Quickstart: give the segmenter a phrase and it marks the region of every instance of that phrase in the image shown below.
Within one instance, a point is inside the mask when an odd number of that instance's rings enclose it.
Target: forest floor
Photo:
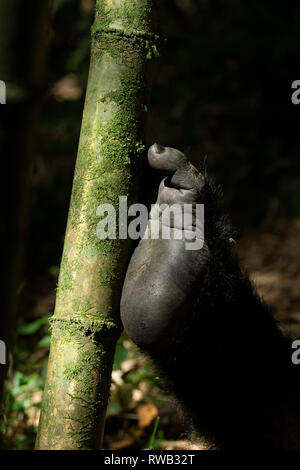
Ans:
[[[273,314],[284,333],[294,339],[300,338],[300,218],[292,220],[282,220],[273,225],[272,231],[264,231],[257,233],[252,233],[242,239],[238,249],[242,263],[246,268],[252,281],[255,286],[258,293],[271,308]]]

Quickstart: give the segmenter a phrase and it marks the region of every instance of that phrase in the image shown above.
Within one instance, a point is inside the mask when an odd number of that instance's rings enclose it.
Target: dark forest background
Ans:
[[[264,295],[283,325],[297,337],[300,315],[299,283],[300,279],[299,247],[300,235],[300,108],[291,103],[292,82],[300,78],[300,6],[298,1],[260,0],[245,2],[238,0],[165,0],[161,2],[161,31],[166,40],[155,66],[151,105],[148,118],[147,145],[157,142],[184,150],[188,148],[194,159],[201,161],[206,157],[208,170],[223,187],[225,205],[242,238],[239,247],[241,256],[260,293]],[[30,102],[39,103],[35,119],[25,113],[19,126],[34,126],[32,142],[27,160],[26,221],[14,230],[23,230],[22,275],[18,290],[17,321],[15,331],[14,365],[9,371],[5,397],[5,418],[1,423],[4,448],[32,448],[37,422],[49,345],[48,316],[53,312],[56,286],[68,210],[89,66],[90,28],[93,18],[93,0],[54,0],[52,8],[49,28],[44,17],[48,46],[41,55],[44,71],[38,82],[32,81]],[[185,440],[183,417],[158,388],[150,366],[136,351],[125,335],[119,341],[114,368],[112,394],[106,433],[107,448],[145,447],[152,432],[153,421],[158,413],[161,418],[159,429],[155,436],[156,447],[163,446],[165,441]],[[23,176],[23,165],[13,166],[14,150],[21,133],[15,126],[16,118],[14,110],[9,129],[3,122],[0,134],[0,153],[3,164],[2,180],[12,188]],[[26,64],[27,57],[22,34],[27,30],[22,26],[19,38],[10,54],[17,59],[21,71]],[[144,171],[144,199],[157,182],[151,171]],[[3,193],[3,208],[8,220],[15,203],[14,198]],[[10,237],[13,251],[14,232]],[[0,60],[0,69],[4,70],[4,62]]]

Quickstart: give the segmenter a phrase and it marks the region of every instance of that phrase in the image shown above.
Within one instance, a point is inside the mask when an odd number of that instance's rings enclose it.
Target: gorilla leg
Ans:
[[[151,167],[169,173],[159,186],[158,203],[171,204],[205,204],[205,236],[203,241],[203,228],[193,209],[191,226],[184,230],[182,239],[176,239],[175,234],[179,229],[175,218],[169,227],[174,237],[169,240],[142,238],[131,259],[123,287],[121,303],[121,315],[125,330],[137,345],[150,356],[173,392],[191,414],[196,429],[207,436],[221,448],[244,448],[256,445],[267,448],[282,448],[287,439],[287,430],[284,422],[289,391],[294,385],[294,373],[291,365],[288,344],[266,307],[254,291],[246,274],[242,272],[230,241],[231,228],[222,215],[219,205],[219,192],[206,174],[199,173],[182,152],[155,144],[149,149],[148,158]],[[186,250],[186,241],[189,237],[189,230],[195,231],[201,242],[201,250]],[[163,210],[151,213],[148,229],[155,220],[159,222],[159,235],[164,227]]]
[[[203,243],[203,231],[194,209],[204,185],[204,179],[187,160],[184,154],[174,149],[164,148],[155,144],[149,150],[148,156],[151,166],[159,170],[163,170],[169,173],[169,177],[162,180],[159,189],[157,204],[166,206],[161,212],[157,206],[151,212],[147,230],[148,236],[156,224],[159,239],[143,238],[140,242],[133,255],[127,271],[121,303],[121,314],[123,323],[129,335],[140,347],[157,350],[164,349],[175,334],[187,321],[187,315],[191,310],[201,274],[208,258],[208,248]],[[191,224],[184,229],[182,221],[182,208],[189,203]],[[186,238],[193,233],[197,235],[194,244],[198,241],[202,248],[197,250],[188,250],[186,244],[193,243]],[[170,239],[162,239],[162,231],[169,229]],[[166,213],[171,204],[176,213]],[[163,217],[169,214],[173,217]]]

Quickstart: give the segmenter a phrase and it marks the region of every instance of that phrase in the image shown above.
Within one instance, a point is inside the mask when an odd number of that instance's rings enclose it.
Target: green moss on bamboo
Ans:
[[[64,250],[61,266],[55,314],[52,319],[52,333],[51,350],[41,422],[41,448],[97,448],[101,435],[98,424],[103,421],[108,398],[114,346],[122,328],[119,316],[119,298],[129,250],[128,240],[99,240],[96,235],[96,228],[99,221],[95,211],[100,203],[112,203],[117,211],[119,195],[130,195],[129,205],[136,196],[138,188],[136,177],[144,151],[143,130],[147,110],[149,89],[147,73],[150,60],[155,55],[159,40],[152,30],[152,0],[131,0],[119,2],[115,0],[97,0],[94,24],[90,74],[84,113]]]
[[[53,328],[53,335],[52,348],[56,348],[59,353],[63,355],[62,344],[67,352],[69,343],[73,348],[75,343],[77,353],[71,358],[65,357],[64,362],[64,368],[62,372],[62,380],[66,388],[66,399],[64,417],[68,424],[67,429],[67,435],[72,443],[72,448],[80,449],[93,448],[93,437],[90,431],[96,426],[99,419],[99,415],[105,406],[107,398],[101,395],[98,385],[98,375],[99,371],[105,372],[106,368],[111,367],[112,359],[112,351],[117,338],[119,334],[115,325],[108,331],[107,327],[109,322],[100,326],[100,322],[85,324],[80,324],[85,328],[80,328],[73,322],[63,321],[54,321]],[[71,415],[67,411],[73,402],[77,412]],[[106,380],[110,381],[108,373]],[[90,341],[90,335],[92,335],[92,341]]]
[[[113,251],[118,259],[122,258],[122,243],[118,240],[99,240],[96,236],[96,227],[99,219],[96,215],[96,210],[100,202],[113,204],[117,212],[119,195],[136,192],[133,189],[136,183],[131,177],[133,165],[137,165],[145,151],[143,140],[140,134],[145,118],[145,105],[140,106],[138,110],[136,103],[141,101],[140,97],[144,96],[146,85],[142,79],[145,73],[145,63],[139,68],[135,68],[133,72],[126,67],[122,68],[119,77],[119,88],[108,92],[101,96],[98,101],[109,106],[114,105],[115,112],[113,117],[106,123],[98,125],[97,135],[101,137],[99,148],[99,152],[89,144],[95,133],[95,128],[84,127],[83,131],[85,138],[84,144],[81,145],[78,160],[78,166],[74,183],[70,217],[70,222],[74,230],[78,229],[79,215],[84,205],[85,220],[88,221],[87,230],[82,230],[76,247],[78,259],[89,259],[100,254],[108,255]],[[117,263],[108,269],[102,268],[99,273],[102,285],[109,285],[116,282],[122,271]],[[76,261],[63,259],[63,263],[69,263],[64,272],[76,272],[80,267]],[[60,282],[63,291],[72,289],[72,276],[66,275]],[[87,183],[81,175],[89,173],[90,190],[86,192]]]
[[[102,349],[102,353],[105,352],[107,345],[112,343],[114,344],[117,340],[123,329],[120,321],[113,320],[110,315],[100,311],[97,316],[84,314],[81,312],[73,312],[71,317],[70,317],[57,313],[50,319],[50,330],[52,334],[52,347],[56,344],[56,340],[67,342],[73,342],[75,337],[79,344],[89,341]]]
[[[95,24],[99,24],[103,27],[107,27],[117,22],[126,30],[130,31],[133,30],[139,30],[139,28],[143,28],[143,32],[153,32],[153,0],[128,0],[125,2],[120,2],[119,5],[114,4],[113,9],[110,2],[106,0],[98,0],[96,4],[96,9]]]

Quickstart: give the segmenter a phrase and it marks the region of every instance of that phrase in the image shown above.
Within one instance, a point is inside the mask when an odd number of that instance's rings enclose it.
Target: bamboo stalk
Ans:
[[[95,234],[99,218],[96,214],[97,207],[103,203],[113,204],[117,211],[120,194],[128,196],[129,204],[136,199],[138,186],[141,159],[144,154],[144,128],[150,89],[149,65],[157,50],[158,37],[154,33],[154,0],[97,0],[92,35],[91,63],[76,167],[58,286],[55,312],[52,321],[52,337],[49,363],[36,448],[41,449],[96,449],[101,447],[115,345],[121,331],[119,308],[121,292],[130,246],[129,241],[116,239],[99,240]]]

